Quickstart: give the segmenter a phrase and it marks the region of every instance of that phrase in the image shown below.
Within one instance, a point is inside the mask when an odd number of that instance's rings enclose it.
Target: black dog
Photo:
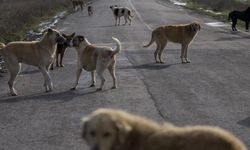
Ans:
[[[62,44],[57,44],[56,57],[56,66],[59,67],[64,67],[64,65],[62,63],[63,58],[66,50],[68,46],[69,48],[70,44],[70,43],[73,39],[75,35],[75,33],[73,33],[70,35],[62,34],[62,36],[67,40]],[[53,64],[52,62],[51,69],[52,71],[53,69]],[[59,61],[59,54],[60,56],[60,64]]]
[[[93,7],[92,6],[88,6],[88,14],[89,16],[93,15]]]
[[[230,21],[231,18],[232,22],[232,29],[233,31],[237,31],[236,27],[237,21],[237,19],[244,21],[245,21],[245,25],[246,31],[247,33],[249,28],[250,14],[250,7],[249,7],[244,11],[233,11],[229,13],[228,17],[228,21]]]

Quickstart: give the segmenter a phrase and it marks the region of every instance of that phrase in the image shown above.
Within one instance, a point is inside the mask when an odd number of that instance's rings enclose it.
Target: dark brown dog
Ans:
[[[88,6],[88,14],[89,16],[93,15],[93,6]]]
[[[70,44],[73,39],[75,35],[75,33],[73,33],[70,35],[62,34],[62,35],[66,40],[64,43],[60,44],[57,45],[56,56],[56,66],[59,67],[64,67],[63,63],[62,63],[65,52],[70,45]],[[53,66],[54,62],[51,66],[51,70],[53,70],[54,67]],[[60,63],[59,60],[59,54],[60,56]]]
[[[84,4],[83,0],[71,0],[71,1],[73,5],[74,10],[75,10],[76,12],[79,5],[82,11],[83,9]]]

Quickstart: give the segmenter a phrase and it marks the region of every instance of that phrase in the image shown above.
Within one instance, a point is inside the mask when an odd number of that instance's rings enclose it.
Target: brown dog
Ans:
[[[240,140],[230,133],[222,129],[217,127],[205,126],[197,126],[177,127],[171,124],[167,123],[162,125],[138,116],[132,115],[127,113],[123,111],[111,109],[98,109],[89,116],[83,119],[83,129],[82,136],[89,146],[91,150],[247,150],[243,143]]]
[[[181,59],[182,63],[190,63],[190,61],[187,57],[187,55],[188,47],[197,34],[201,27],[199,23],[195,22],[194,22],[190,24],[178,25],[172,25],[162,26],[155,29],[152,33],[151,41],[146,45],[143,47],[148,47],[154,42],[156,42],[157,47],[154,53],[154,55],[156,63],[164,63],[162,60],[162,54],[163,50],[167,44],[168,40],[169,41],[176,43],[180,43],[182,45],[181,54]],[[158,62],[157,57],[158,55],[159,60]],[[187,62],[184,62],[183,58],[185,58],[185,61]]]
[[[70,35],[62,34],[62,35],[66,40],[65,42],[61,44],[59,43],[57,44],[56,57],[56,66],[59,67],[64,67],[63,63],[62,63],[65,52],[70,45],[70,44],[73,39],[75,35],[75,33],[73,33]],[[53,64],[52,62],[51,69],[52,71],[53,69]],[[59,60],[59,55],[60,57],[60,63]]]
[[[74,90],[77,88],[79,82],[79,78],[82,71],[82,69],[84,69],[91,72],[92,80],[91,88],[95,86],[95,70],[101,79],[101,84],[99,88],[96,90],[102,90],[105,80],[103,76],[104,70],[108,69],[113,79],[113,85],[112,89],[117,88],[117,84],[115,72],[116,59],[116,55],[120,52],[121,48],[121,44],[119,40],[115,38],[112,39],[116,42],[117,47],[114,51],[111,47],[97,46],[93,45],[83,36],[76,36],[73,40],[72,44],[75,48],[77,52],[78,56],[78,63],[76,77],[76,81],[75,86],[71,89]]]
[[[71,0],[74,10],[75,10],[76,12],[79,5],[82,11],[83,9],[84,4],[83,0]]]
[[[8,84],[10,89],[11,95],[15,96],[17,93],[14,87],[15,80],[19,72],[21,67],[21,63],[22,63],[38,67],[39,69],[42,73],[44,77],[44,84],[46,92],[52,91],[53,87],[53,86],[50,75],[49,74],[49,68],[53,61],[55,55],[57,42],[58,43],[64,43],[65,41],[64,37],[61,35],[59,31],[52,29],[48,29],[41,40],[42,41],[38,41],[26,42],[22,41],[12,42],[6,45],[4,48],[0,49],[0,55],[2,55],[5,59],[7,67],[10,73],[10,78]]]

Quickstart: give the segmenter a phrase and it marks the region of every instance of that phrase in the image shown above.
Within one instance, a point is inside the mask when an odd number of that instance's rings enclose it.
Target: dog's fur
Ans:
[[[154,56],[156,63],[164,63],[162,60],[162,54],[163,50],[167,44],[168,40],[169,41],[176,43],[180,43],[182,45],[181,54],[181,59],[182,63],[190,63],[190,61],[187,57],[187,54],[188,48],[190,44],[193,40],[197,34],[201,27],[199,23],[195,22],[189,24],[173,25],[161,26],[155,29],[152,33],[151,41],[146,45],[143,47],[148,47],[154,42],[156,42],[157,47],[154,53]],[[158,62],[157,57],[158,55],[159,60]],[[184,62],[183,58],[185,58],[185,61],[187,62]]]
[[[250,13],[250,7],[249,7],[244,11],[233,11],[229,13],[228,17],[228,21],[232,20],[232,31],[237,31],[236,27],[237,21],[237,19],[244,21],[245,21],[245,28],[247,33],[249,30]]]
[[[112,11],[115,18],[115,27],[117,24],[117,19],[118,21],[118,25],[120,25],[120,19],[123,15],[125,20],[124,26],[125,25],[127,24],[127,20],[129,20],[129,25],[131,25],[131,20],[133,19],[130,19],[134,16],[131,15],[131,10],[129,8],[125,7],[120,7],[116,5],[111,5],[110,8]]]
[[[17,93],[14,87],[15,80],[18,74],[21,67],[21,63],[22,63],[38,67],[39,69],[42,73],[44,77],[44,84],[46,92],[52,91],[53,87],[53,86],[50,75],[49,74],[49,68],[51,64],[53,61],[55,55],[57,43],[61,43],[65,42],[65,40],[61,34],[60,33],[60,32],[54,29],[48,29],[41,40],[42,41],[38,41],[26,42],[22,41],[12,42],[6,45],[4,48],[0,49],[0,53],[4,58],[6,62],[7,67],[10,73],[10,78],[8,82],[8,83],[10,90],[11,95],[15,96]]]
[[[6,46],[5,45],[4,43],[0,43],[0,49]]]
[[[93,6],[90,6],[89,4],[88,9],[88,14],[89,16],[93,15]]]
[[[80,7],[82,11],[83,9],[84,4],[85,5],[83,0],[71,0],[74,10],[77,11],[77,8]]]
[[[73,39],[75,35],[75,33],[73,33],[70,35],[62,34],[62,35],[66,40],[65,42],[61,44],[57,44],[56,57],[55,62],[56,60],[56,66],[59,67],[64,67],[63,63],[62,63],[65,52],[70,45],[70,44]],[[51,69],[52,71],[53,69],[53,64],[52,62]],[[59,60],[59,55],[60,57],[60,63]]]
[[[83,125],[82,137],[86,142],[89,146],[91,150],[247,150],[243,143],[240,140],[230,133],[222,129],[217,127],[207,126],[194,126],[178,127],[168,123],[162,125],[150,120],[124,112],[125,111],[110,109],[98,109],[89,116],[82,119]]]
[[[105,80],[103,74],[106,69],[108,69],[113,79],[113,87],[111,88],[117,88],[117,81],[115,73],[116,59],[116,54],[118,54],[121,50],[121,44],[119,40],[115,38],[112,39],[116,42],[116,46],[117,46],[115,50],[109,47],[92,45],[84,36],[77,36],[73,39],[72,43],[76,50],[78,55],[78,61],[76,77],[76,81],[75,85],[72,89],[72,91],[76,89],[78,84],[80,75],[82,71],[82,69],[84,69],[91,72],[92,80],[91,88],[95,86],[95,71],[101,80],[101,84],[99,88],[96,90],[102,90]]]

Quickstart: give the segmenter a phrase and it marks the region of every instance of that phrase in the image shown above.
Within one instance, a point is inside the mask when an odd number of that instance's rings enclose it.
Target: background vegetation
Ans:
[[[70,0],[0,0],[0,42],[2,42],[6,43],[10,41],[16,40],[20,40],[24,39],[25,33],[30,30],[35,28],[37,24],[39,24],[41,20],[45,20],[49,18],[59,12],[69,7],[72,7],[71,4]]]

